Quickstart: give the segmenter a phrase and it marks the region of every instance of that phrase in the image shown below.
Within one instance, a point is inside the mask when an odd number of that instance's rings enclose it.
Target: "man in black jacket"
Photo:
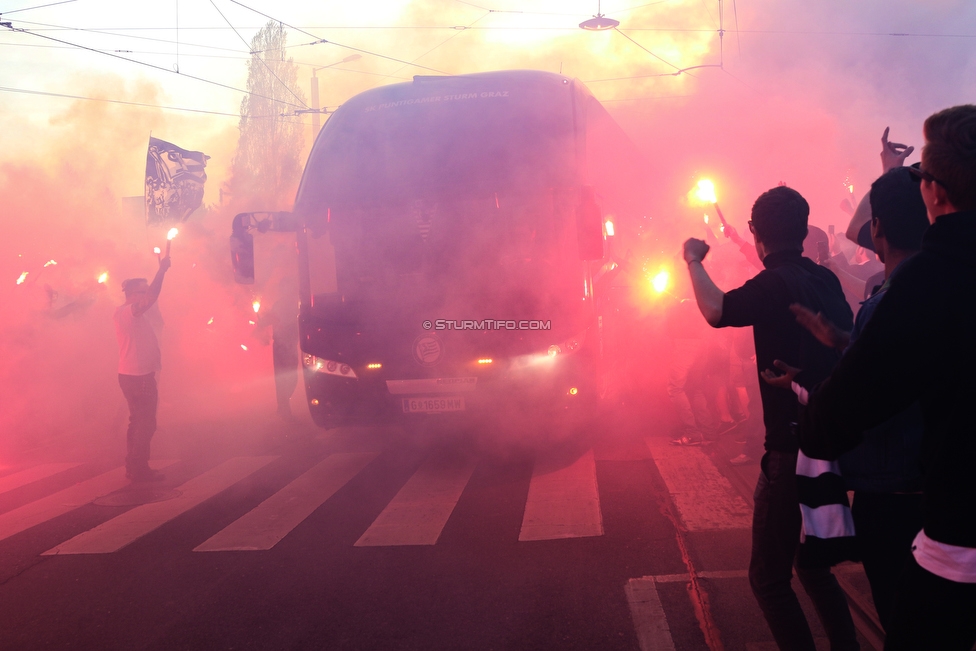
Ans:
[[[761,195],[755,202],[749,226],[755,237],[757,251],[765,269],[741,287],[725,293],[715,285],[701,263],[710,247],[697,238],[685,241],[684,252],[699,309],[712,327],[753,327],[758,370],[773,369],[775,359],[802,368],[812,382],[827,377],[840,354],[819,343],[807,330],[798,325],[789,306],[796,302],[825,315],[845,330],[852,328],[852,315],[837,277],[829,270],[802,256],[810,206],[798,192],[787,187],[777,187]],[[791,586],[792,572],[800,536],[801,518],[796,486],[797,440],[794,430],[800,406],[793,391],[759,382],[766,434],[760,477],[756,488],[749,576],[751,587],[780,649],[815,651],[810,627]],[[843,592],[828,567],[798,569],[797,576],[815,605],[834,651],[858,649],[853,623]]]
[[[923,413],[924,525],[913,543],[913,558],[900,583],[885,649],[931,649],[969,651],[976,640],[976,486],[976,430],[971,403],[976,392],[976,341],[972,329],[976,316],[976,105],[949,108],[929,117],[924,124],[925,145],[919,170],[921,189],[931,224],[923,239],[921,252],[903,264],[890,280],[890,286],[867,326],[829,377],[813,391],[801,426],[801,448],[810,456],[831,460],[860,442],[864,430],[877,425],[918,399]]]

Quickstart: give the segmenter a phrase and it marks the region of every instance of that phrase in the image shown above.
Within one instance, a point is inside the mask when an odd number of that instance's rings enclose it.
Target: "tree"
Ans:
[[[239,198],[262,203],[259,209],[278,209],[290,199],[301,173],[301,156],[304,145],[304,127],[299,116],[294,115],[294,108],[306,106],[304,95],[297,86],[298,69],[291,58],[285,59],[286,32],[280,23],[270,20],[251,41],[252,56],[248,64],[247,94],[242,101],[238,149],[233,162],[232,192]]]

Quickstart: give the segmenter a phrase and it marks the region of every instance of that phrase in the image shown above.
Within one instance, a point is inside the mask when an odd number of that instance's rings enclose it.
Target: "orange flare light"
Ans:
[[[45,268],[49,266],[57,265],[57,262],[54,260],[52,259],[48,261],[43,265]]]
[[[153,252],[158,255],[162,252],[161,251],[160,247],[154,247]]]
[[[171,241],[172,240],[177,236],[179,232],[177,228],[175,227],[174,227],[170,229],[169,230],[167,234],[167,240]]]
[[[713,204],[717,203],[717,196],[716,198],[714,183],[708,179],[702,179],[697,183],[697,187],[694,192],[696,198],[703,203],[709,203]]]
[[[252,306],[254,313],[258,313],[260,309],[261,305],[261,301],[257,299],[252,302]]]
[[[651,279],[651,283],[655,291],[659,293],[663,293],[667,289],[670,278],[669,271],[663,270]]]
[[[24,283],[29,273],[28,271],[23,271],[20,275],[16,281],[16,285],[20,285]]]
[[[242,350],[247,351],[248,349],[246,345],[242,344],[240,346]]]
[[[99,284],[103,284],[107,281],[109,276],[107,272],[103,272],[98,276],[97,281]]]

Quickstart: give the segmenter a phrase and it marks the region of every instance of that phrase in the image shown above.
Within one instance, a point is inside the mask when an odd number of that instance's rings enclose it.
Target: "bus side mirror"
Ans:
[[[581,193],[581,200],[576,209],[576,213],[579,259],[583,261],[590,260],[601,260],[604,256],[604,243],[602,218],[600,209],[595,200],[593,188],[589,186],[583,186]]]
[[[235,281],[240,284],[254,284],[254,245],[253,236],[248,231],[251,221],[251,213],[238,214],[234,219],[232,231],[230,238],[230,251]]]

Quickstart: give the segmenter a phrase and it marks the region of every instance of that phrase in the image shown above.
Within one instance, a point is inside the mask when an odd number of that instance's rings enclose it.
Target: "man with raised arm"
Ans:
[[[973,335],[976,307],[976,105],[964,105],[940,111],[925,120],[921,167],[906,169],[920,178],[922,195],[931,225],[923,236],[921,251],[901,264],[869,322],[827,380],[812,390],[800,429],[801,446],[807,455],[830,460],[860,444],[865,430],[878,425],[917,400],[922,407],[923,526],[914,539],[911,558],[896,591],[885,650],[929,649],[970,651],[976,641],[976,485],[976,439],[972,403],[976,390],[976,340]]]
[[[712,327],[752,327],[759,371],[773,368],[773,361],[789,358],[816,382],[828,375],[840,353],[824,346],[797,323],[789,305],[798,302],[849,330],[854,319],[835,274],[801,255],[808,228],[809,205],[797,191],[781,185],[759,196],[753,207],[749,227],[755,238],[757,252],[765,269],[742,286],[725,293],[715,285],[702,263],[710,247],[697,238],[685,241],[684,252],[699,309]],[[755,497],[749,580],[756,599],[780,649],[815,651],[811,630],[790,582],[800,538],[801,520],[796,477],[798,446],[795,425],[799,418],[799,404],[793,391],[759,382],[766,434],[765,447]],[[797,576],[814,603],[834,651],[859,649],[847,601],[829,567],[796,568]]]
[[[127,437],[126,476],[134,481],[141,482],[160,481],[164,479],[164,475],[149,468],[150,442],[156,428],[156,416],[158,396],[155,374],[161,367],[161,357],[157,338],[146,313],[158,298],[166,271],[171,267],[168,247],[166,255],[159,260],[159,268],[151,284],[144,278],[126,279],[121,285],[127,301],[115,311],[114,318],[120,352],[119,369],[119,383],[128,405],[130,414]]]

